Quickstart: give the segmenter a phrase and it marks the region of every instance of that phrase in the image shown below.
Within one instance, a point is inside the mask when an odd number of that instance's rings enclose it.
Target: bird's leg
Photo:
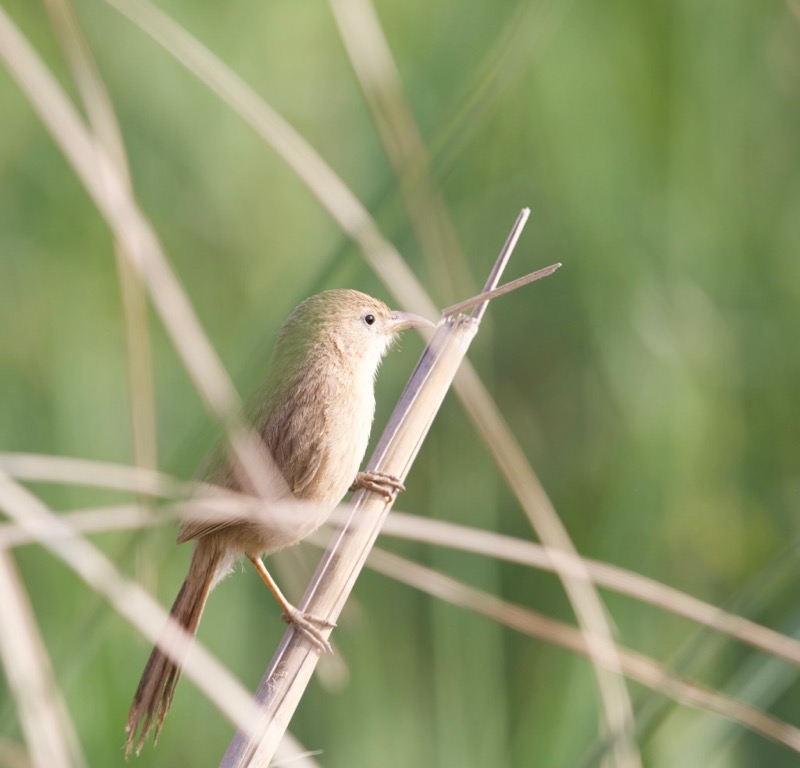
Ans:
[[[249,555],[247,556],[254,566],[263,580],[266,584],[283,610],[282,619],[292,625],[314,645],[322,653],[332,653],[332,648],[327,638],[323,636],[321,630],[335,628],[335,623],[309,613],[304,613],[291,604],[282,593],[277,584],[271,576],[260,557]]]
[[[396,498],[397,494],[406,491],[405,487],[396,476],[385,473],[373,471],[367,471],[363,472],[359,472],[349,490],[354,491],[361,488],[379,493],[383,495],[387,502],[392,502]]]

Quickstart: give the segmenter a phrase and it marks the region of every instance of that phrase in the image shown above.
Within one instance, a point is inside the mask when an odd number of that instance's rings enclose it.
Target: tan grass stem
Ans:
[[[744,703],[675,676],[664,666],[647,657],[601,638],[593,639],[594,650],[590,647],[585,634],[568,625],[519,606],[508,603],[495,596],[464,584],[444,574],[388,552],[374,548],[370,556],[370,563],[375,569],[394,579],[415,587],[421,591],[484,616],[527,635],[535,637],[588,657],[590,653],[595,653],[600,662],[615,666],[619,665],[626,676],[686,706],[702,709],[738,723],[750,730],[800,752],[800,729]]]
[[[426,347],[367,465],[367,470],[391,475],[404,481],[438,410],[479,327],[479,320],[474,317],[460,315],[443,319]],[[319,660],[319,655],[290,626],[259,686],[255,697],[262,707],[262,735],[255,739],[241,733],[236,735],[221,763],[222,768],[268,766]],[[349,508],[349,519],[334,535],[299,606],[301,610],[335,623],[352,589],[393,503],[379,495],[360,490],[355,494]],[[517,220],[492,272],[487,288],[493,288],[510,256],[526,217],[524,211]]]
[[[772,655],[796,666],[800,666],[800,641],[643,575],[612,564],[578,556],[582,567],[587,570],[596,585],[683,617]],[[449,522],[430,519],[393,509],[382,525],[381,535],[426,543],[549,571],[555,571],[554,558],[564,571],[573,567],[572,556],[558,551],[552,552],[540,544],[515,537]],[[214,513],[206,506],[190,501],[170,504],[154,511],[149,507],[134,503],[90,508],[59,514],[59,518],[72,531],[83,534],[100,533],[156,527],[181,519],[208,519]],[[0,547],[11,548],[39,542],[26,529],[15,523],[0,524]],[[220,520],[246,517],[245,504],[239,502],[226,511],[219,510]],[[307,541],[324,548],[328,538],[327,532],[322,530]],[[332,513],[331,522],[346,522],[347,509],[342,508]],[[52,531],[49,535],[54,538],[62,536],[63,531]],[[243,497],[247,504],[252,504],[253,498]]]
[[[115,610],[154,643],[162,639],[162,630],[170,619],[166,611],[144,590],[134,583],[124,578],[108,558],[88,541],[74,532],[40,500],[4,473],[0,472],[0,506],[8,516],[23,528],[47,550],[64,563],[95,592],[105,598]],[[220,662],[198,643],[192,643],[185,662],[184,672],[198,687],[236,726],[252,733],[258,719],[258,710],[247,693]],[[174,642],[164,646],[167,652],[178,656],[185,652],[192,639],[176,622],[172,621],[172,634]]]
[[[205,404],[222,422],[244,483],[266,499],[281,483],[277,471],[257,437],[251,434],[241,419],[239,399],[227,374],[204,332],[194,311],[164,254],[156,234],[137,206],[125,177],[103,147],[97,144],[59,84],[7,14],[0,7],[0,57],[75,172],[143,280],[176,350]]]
[[[404,93],[399,73],[375,8],[371,0],[328,0],[344,46],[360,86],[385,152],[394,170],[409,219],[438,295],[445,298],[460,295],[474,288],[469,264],[462,251],[442,195],[431,173],[431,165],[428,152]]]
[[[121,240],[115,239],[115,249],[127,352],[130,411],[134,461],[137,466],[152,468],[157,467],[157,450],[155,412],[150,341],[147,319],[146,297],[142,283]],[[71,0],[45,0],[52,23],[63,48],[95,137],[115,166],[120,179],[130,192],[131,186],[130,175],[124,143],[111,100],[74,11]]]
[[[82,753],[74,726],[56,681],[45,645],[39,632],[35,617],[17,570],[9,552],[0,545],[0,657],[11,694],[16,706],[20,725],[26,741],[31,762],[36,768],[79,768],[88,764]]]

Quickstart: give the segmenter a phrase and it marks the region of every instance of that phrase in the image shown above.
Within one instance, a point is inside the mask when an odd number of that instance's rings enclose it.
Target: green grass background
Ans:
[[[562,260],[557,275],[495,302],[470,353],[582,553],[629,567],[794,635],[800,631],[798,557],[800,426],[800,6],[794,2],[736,0],[489,2],[381,2],[376,6],[469,268],[457,284],[476,292],[521,206],[533,212],[507,277]],[[98,0],[75,4],[120,118],[138,199],[155,226],[206,331],[245,397],[262,377],[276,327],[299,299],[327,287],[351,286],[387,298],[387,292],[312,195],[240,119],[130,23]],[[366,572],[336,636],[349,677],[334,690],[313,681],[291,728],[326,766],[585,766],[597,764],[597,691],[587,662]],[[91,202],[7,73],[0,76],[0,449],[132,461],[123,329],[112,239]],[[249,82],[314,145],[364,203],[440,305],[460,299],[419,251],[392,172],[325,3],[293,0],[204,3],[171,0],[159,4]],[[90,765],[121,765],[126,709],[149,648],[105,603],[38,547],[14,552]],[[738,694],[797,724],[800,705],[796,671],[655,610],[609,594],[620,641],[718,689]],[[531,530],[453,396],[446,402],[412,472],[398,508],[531,538]],[[794,766],[798,755],[711,716],[681,708],[631,684],[646,766]],[[247,570],[222,584],[210,601],[199,635],[252,689],[284,629],[257,576]],[[214,429],[157,320],[152,321],[160,467],[189,479],[212,445]],[[571,622],[573,614],[555,577],[429,547],[382,543],[508,599]],[[157,748],[146,747],[139,765],[216,765],[231,735],[231,726],[184,680]],[[168,526],[148,533],[100,535],[94,539],[128,574],[146,578],[167,605],[184,575],[189,555]],[[3,4],[68,88],[75,92],[42,5],[23,0]],[[422,346],[409,334],[379,375],[377,428],[381,428]],[[98,503],[113,497],[72,488],[35,487],[58,510]],[[15,709],[0,678],[0,735],[20,740]]]

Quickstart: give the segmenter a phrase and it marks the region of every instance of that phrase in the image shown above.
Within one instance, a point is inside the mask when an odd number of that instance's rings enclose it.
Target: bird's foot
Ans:
[[[393,502],[398,494],[405,491],[405,486],[401,483],[397,477],[386,473],[371,471],[359,472],[349,490],[354,491],[360,488],[382,494],[387,502]]]
[[[335,623],[309,613],[303,612],[289,604],[282,614],[282,618],[285,622],[294,626],[297,631],[308,639],[320,653],[332,653],[332,646],[326,637],[322,634],[322,630],[335,628]]]

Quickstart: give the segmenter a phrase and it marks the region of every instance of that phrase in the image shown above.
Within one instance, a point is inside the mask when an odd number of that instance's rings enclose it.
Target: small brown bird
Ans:
[[[254,565],[283,608],[283,618],[294,625],[321,651],[330,647],[318,628],[331,625],[316,617],[300,612],[285,599],[264,565],[260,556],[297,543],[319,527],[352,486],[361,485],[390,496],[403,488],[391,477],[357,472],[367,447],[375,407],[374,380],[381,361],[397,333],[408,328],[434,325],[420,316],[390,310],[384,303],[354,290],[330,290],[303,301],[289,316],[280,329],[267,376],[262,405],[257,414],[255,426],[295,499],[313,502],[313,512],[291,525],[240,520],[189,521],[182,525],[176,541],[196,540],[189,572],[169,613],[190,633],[195,635],[209,592],[229,572],[235,559],[243,553]],[[156,645],[149,657],[131,706],[127,722],[126,757],[132,751],[135,740],[138,755],[155,718],[156,740],[182,670]],[[234,471],[227,465],[221,477],[214,478],[221,486],[241,490]]]

